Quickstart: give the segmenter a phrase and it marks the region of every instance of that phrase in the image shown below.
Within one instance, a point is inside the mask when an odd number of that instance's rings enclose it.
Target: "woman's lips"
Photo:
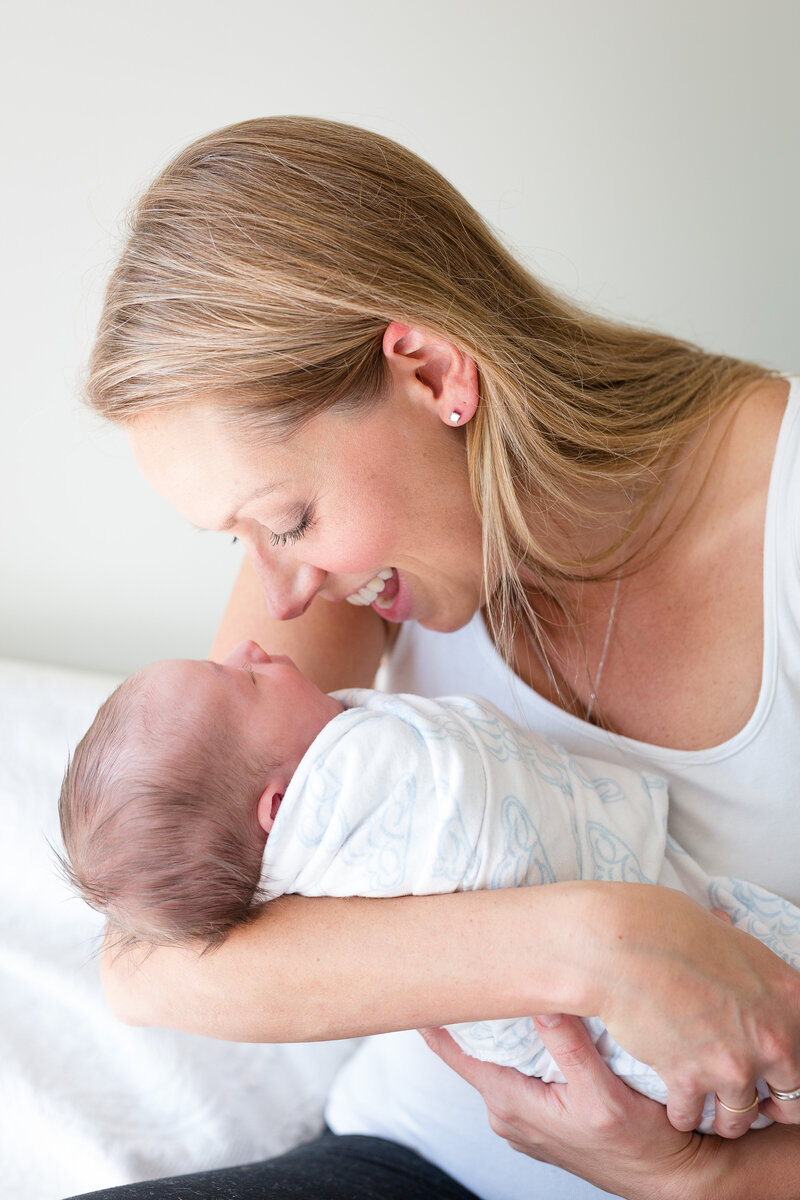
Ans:
[[[392,577],[381,595],[372,605],[374,611],[378,612],[381,617],[392,622],[402,622],[411,619],[412,599],[407,588],[398,572],[394,569]]]
[[[398,622],[410,619],[411,599],[396,568],[384,568],[367,584],[345,598],[350,603],[356,605],[370,606],[385,619]]]
[[[364,606],[373,604],[378,596],[382,594],[395,573],[391,568],[384,568],[358,590],[345,597],[348,602],[356,606]]]
[[[377,610],[383,612],[391,610],[397,598],[400,586],[399,576],[396,570],[392,569],[387,579],[385,580],[383,589],[373,602],[373,607]]]

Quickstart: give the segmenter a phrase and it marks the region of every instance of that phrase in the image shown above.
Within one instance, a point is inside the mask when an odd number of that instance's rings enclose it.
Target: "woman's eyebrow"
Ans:
[[[239,501],[231,514],[217,527],[217,531],[224,532],[230,529],[235,525],[237,517],[241,509],[246,505],[286,486],[287,480],[265,485],[257,489],[253,493]],[[190,522],[194,528],[200,531],[210,531],[204,527],[197,526]]]

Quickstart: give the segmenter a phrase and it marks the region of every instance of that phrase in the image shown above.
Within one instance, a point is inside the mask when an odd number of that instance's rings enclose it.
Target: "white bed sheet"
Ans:
[[[102,919],[71,893],[59,876],[48,840],[59,847],[57,796],[69,749],[82,736],[99,704],[119,681],[111,677],[0,660],[0,891],[0,1188],[12,1200],[53,1200],[105,1186],[255,1160],[280,1152],[320,1130],[324,1100],[335,1071],[354,1049],[356,1042],[279,1045],[233,1044],[161,1030],[126,1027],[113,1019],[105,1007],[95,953],[102,933]]]

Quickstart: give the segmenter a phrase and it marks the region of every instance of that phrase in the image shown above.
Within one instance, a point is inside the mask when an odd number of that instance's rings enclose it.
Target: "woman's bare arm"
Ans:
[[[557,1011],[600,1016],[621,1044],[656,1069],[670,1087],[669,1112],[675,1123],[695,1122],[707,1091],[737,1096],[759,1077],[787,1082],[800,1077],[800,976],[753,937],[725,925],[681,893],[649,885],[577,882],[526,888],[390,899],[315,899],[291,896],[269,903],[252,923],[234,932],[221,946],[202,956],[188,949],[157,949],[150,955],[103,953],[102,973],[111,1009],[131,1024],[164,1025],[210,1036],[249,1041],[319,1040],[407,1028]]]
[[[210,653],[211,660],[221,661],[236,644],[246,639],[256,640],[266,651],[288,654],[301,670],[326,692],[345,687],[370,687],[387,644],[389,630],[386,623],[371,608],[353,606],[345,602],[333,603],[317,597],[302,616],[289,621],[276,620],[269,615],[263,591],[249,560],[245,558]]]
[[[119,1018],[131,1024],[162,1025],[214,1037],[245,1041],[297,1041],[347,1037],[440,1023],[524,1015],[545,1005],[588,1006],[584,985],[581,914],[592,897],[569,884],[541,888],[384,899],[282,897],[266,904],[252,923],[233,932],[221,946],[202,955],[193,947],[115,954],[112,941],[102,952],[102,973],[109,1005]],[[526,931],[508,936],[524,910]]]

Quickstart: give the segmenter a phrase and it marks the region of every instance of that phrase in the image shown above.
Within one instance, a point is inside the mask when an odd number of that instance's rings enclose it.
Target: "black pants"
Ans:
[[[391,1141],[370,1136],[352,1135],[337,1136],[327,1129],[319,1137],[296,1147],[283,1155],[261,1162],[105,1189],[68,1200],[272,1200],[429,1200],[477,1200],[474,1195],[415,1152]]]

